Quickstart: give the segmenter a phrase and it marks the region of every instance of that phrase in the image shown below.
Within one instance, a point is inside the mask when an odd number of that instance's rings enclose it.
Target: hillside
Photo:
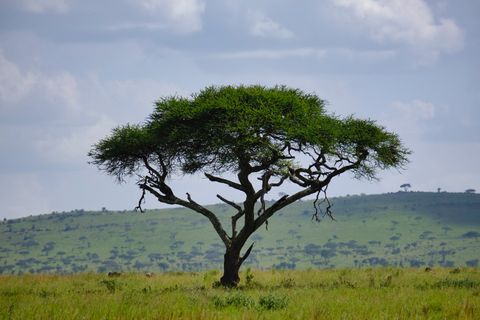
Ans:
[[[268,230],[262,229],[250,239],[255,242],[253,251],[245,265],[257,268],[302,269],[359,266],[418,266],[431,265],[454,266],[477,266],[480,258],[480,195],[457,193],[398,192],[389,194],[341,197],[332,199],[335,222],[326,217],[320,223],[312,222],[313,205],[311,201],[300,201],[282,211],[269,221]],[[207,220],[184,209],[151,210],[144,213],[103,211],[97,212],[76,211],[50,214],[6,221],[0,224],[0,273],[6,274],[55,272],[64,273],[87,271],[135,270],[166,271],[220,269],[223,261],[223,246]],[[227,205],[214,205],[209,208],[220,214],[226,223],[232,212]]]

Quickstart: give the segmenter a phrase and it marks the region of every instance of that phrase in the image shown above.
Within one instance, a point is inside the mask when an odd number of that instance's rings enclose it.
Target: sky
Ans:
[[[476,0],[212,0],[0,0],[0,219],[13,218],[59,211],[113,209],[131,209],[137,205],[140,193],[134,179],[121,184],[89,164],[87,154],[93,144],[110,133],[114,127],[128,123],[142,123],[153,110],[154,101],[165,96],[188,96],[209,85],[285,85],[316,94],[328,102],[327,110],[337,115],[374,119],[389,130],[397,132],[406,146],[413,152],[408,165],[402,170],[383,171],[379,181],[356,181],[348,174],[333,181],[328,189],[330,197],[350,194],[396,192],[402,183],[411,183],[412,190],[462,192],[469,188],[480,190],[480,122],[480,2]],[[178,194],[189,193],[199,203],[217,203],[216,193],[228,192],[198,176],[175,176],[171,182]],[[149,196],[145,208],[165,207]],[[230,194],[232,200],[241,200],[240,194]]]

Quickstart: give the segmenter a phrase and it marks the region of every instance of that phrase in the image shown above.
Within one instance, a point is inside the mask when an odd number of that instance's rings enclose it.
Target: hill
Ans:
[[[340,197],[332,199],[335,221],[325,218],[320,223],[312,222],[313,206],[311,201],[300,201],[280,212],[269,221],[268,230],[262,229],[250,239],[255,242],[254,249],[244,265],[259,268],[292,269],[375,266],[410,266],[415,267],[427,265],[456,266],[478,266],[480,256],[480,195],[459,193],[398,192],[389,194]],[[223,246],[207,220],[182,208],[147,211],[143,213],[109,211],[93,212],[78,210],[70,212],[50,214],[6,221],[0,224],[0,273],[67,273],[87,271],[105,272],[113,270],[186,271],[212,269],[220,269],[223,262]],[[226,224],[232,212],[228,206],[220,204],[209,207],[223,218]]]

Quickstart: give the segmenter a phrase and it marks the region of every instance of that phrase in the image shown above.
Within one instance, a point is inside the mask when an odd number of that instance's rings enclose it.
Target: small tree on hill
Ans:
[[[399,187],[402,188],[403,188],[405,192],[409,192],[408,191],[411,187],[412,186],[408,183],[404,183],[406,184],[403,184]]]
[[[469,189],[465,190],[465,194],[466,193],[472,194],[476,192],[476,190],[474,189]]]
[[[396,134],[387,131],[373,121],[357,119],[350,117],[342,118],[325,113],[324,102],[315,95],[284,87],[267,88],[261,86],[209,87],[190,98],[176,97],[166,97],[157,102],[153,113],[144,124],[120,126],[114,129],[112,134],[96,144],[89,153],[93,164],[122,181],[129,176],[141,176],[137,183],[142,192],[138,206],[139,210],[146,192],[150,193],[163,203],[184,206],[206,217],[210,222],[225,246],[224,269],[221,284],[234,287],[239,281],[239,269],[252,250],[253,242],[242,256],[241,251],[251,235],[263,225],[279,210],[309,195],[316,195],[314,218],[319,219],[321,213],[331,215],[326,190],[332,179],[348,171],[353,172],[356,178],[375,178],[377,170],[400,167],[406,162],[409,152],[402,144]],[[228,233],[215,213],[195,201],[188,192],[184,199],[169,186],[169,178],[175,174],[193,174],[201,171],[211,182],[219,183],[235,190],[243,195],[243,203],[236,203],[218,194],[219,199],[234,208],[236,212],[231,218],[231,231]],[[268,206],[264,199],[268,192],[288,182],[297,186],[298,190],[292,194],[284,194]],[[324,195],[325,207],[320,210],[318,201],[320,193]],[[227,179],[222,173],[235,173],[236,179]]]

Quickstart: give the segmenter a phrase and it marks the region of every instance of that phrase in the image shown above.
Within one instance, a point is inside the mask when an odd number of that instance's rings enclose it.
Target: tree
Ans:
[[[472,194],[476,192],[476,190],[474,189],[469,189],[465,190],[465,194],[466,193]]]
[[[408,183],[404,183],[406,184],[403,184],[399,187],[402,188],[403,188],[406,193],[410,187],[411,189],[411,185]]]
[[[356,178],[375,179],[378,169],[398,168],[406,163],[409,152],[402,144],[397,135],[386,130],[371,120],[363,120],[350,117],[342,118],[326,113],[325,102],[315,95],[282,86],[270,88],[259,86],[224,86],[206,88],[189,98],[173,96],[163,98],[157,101],[153,112],[143,125],[129,124],[115,128],[111,135],[99,141],[90,151],[91,163],[122,182],[128,177],[137,175],[141,195],[137,208],[141,210],[141,204],[147,191],[163,203],[186,207],[207,218],[225,246],[224,269],[221,284],[234,287],[239,281],[239,268],[251,252],[253,242],[242,256],[241,251],[251,235],[269,220],[279,210],[309,195],[316,195],[314,218],[319,220],[321,213],[331,216],[331,207],[325,192],[332,179],[346,172],[352,172]],[[193,174],[202,172],[209,181],[225,185],[242,195],[243,202],[237,203],[218,194],[218,198],[235,209],[235,213],[231,218],[231,232],[227,232],[218,216],[209,209],[195,201],[188,192],[184,199],[170,188],[169,179],[174,174]],[[266,194],[286,183],[292,183],[300,189],[290,195],[285,194],[267,206],[265,199]],[[236,178],[227,178],[224,173],[234,173]]]

